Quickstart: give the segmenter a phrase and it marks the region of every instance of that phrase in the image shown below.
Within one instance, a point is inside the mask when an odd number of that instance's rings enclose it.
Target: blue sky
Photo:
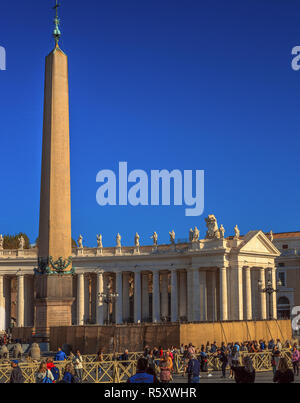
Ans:
[[[69,56],[72,217],[72,232],[75,239],[82,232],[85,245],[96,246],[96,234],[102,232],[104,246],[114,245],[116,232],[121,232],[124,244],[132,245],[135,232],[140,232],[142,244],[149,243],[151,232],[158,231],[160,243],[168,241],[168,232],[174,228],[177,238],[187,238],[189,227],[197,225],[202,236],[206,233],[204,218],[213,212],[226,229],[226,235],[232,234],[236,223],[243,234],[252,229],[279,232],[300,230],[299,147],[300,73],[291,69],[291,49],[300,43],[300,0],[206,0],[111,0],[106,2],[97,0],[61,0],[61,47]],[[44,58],[52,49],[53,1],[17,0],[1,3],[0,45],[7,49],[7,71],[0,71],[0,184],[0,233],[26,232],[33,242],[38,234],[38,225],[43,105]],[[96,202],[96,173],[102,169],[117,170],[119,161],[127,161],[129,170],[136,169],[182,169],[205,170],[205,211],[201,217],[185,217],[184,207],[99,207]]]

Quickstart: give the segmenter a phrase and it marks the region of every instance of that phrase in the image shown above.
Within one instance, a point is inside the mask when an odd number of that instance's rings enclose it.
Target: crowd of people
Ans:
[[[271,340],[267,342],[261,340],[255,341],[222,343],[218,345],[215,341],[197,348],[191,343],[187,345],[182,345],[178,348],[171,346],[167,351],[160,347],[151,348],[146,345],[142,357],[138,358],[136,374],[128,378],[128,383],[168,383],[172,381],[174,374],[178,373],[178,365],[184,368],[183,376],[187,375],[188,383],[199,383],[202,376],[214,376],[208,367],[208,359],[219,360],[223,379],[227,377],[229,369],[229,378],[233,379],[238,383],[254,383],[256,374],[250,355],[240,354],[244,352],[252,353],[259,352],[271,352],[271,361],[273,372],[273,380],[277,383],[289,383],[294,381],[295,376],[299,376],[300,355],[298,343],[291,344],[288,340],[284,344],[279,340]],[[71,351],[69,357],[60,347],[53,359],[49,358],[41,363],[35,375],[36,383],[81,383],[83,378],[83,359],[78,349],[74,355]],[[12,368],[10,383],[21,383],[25,381],[17,360],[13,360],[11,364]],[[124,368],[131,364],[128,349],[114,358],[121,361]],[[282,349],[289,350],[293,369],[289,368],[289,362],[282,353]],[[55,363],[66,361],[62,375]],[[104,361],[103,349],[97,353],[97,362]],[[99,374],[101,374],[101,366],[99,366]]]
[[[83,359],[81,354],[79,350],[76,351],[76,354],[70,353],[69,358],[61,348],[59,348],[54,358],[49,358],[45,361],[41,362],[37,371],[35,375],[35,383],[81,383],[83,375]],[[20,367],[18,360],[14,360],[11,362],[12,370],[10,378],[10,383],[24,383],[25,380]],[[57,362],[62,362],[67,361],[62,374],[60,372],[59,368],[54,364]]]

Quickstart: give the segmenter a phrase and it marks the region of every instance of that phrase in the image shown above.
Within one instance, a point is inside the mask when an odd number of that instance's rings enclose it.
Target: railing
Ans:
[[[125,383],[129,377],[136,373],[136,367],[137,359],[142,356],[142,353],[134,352],[129,354],[129,361],[118,361],[119,354],[109,354],[103,355],[103,360],[99,362],[97,355],[91,355],[83,356],[83,376],[82,381],[86,383]],[[255,353],[241,352],[240,357],[240,363],[244,356],[250,356],[252,360],[254,369],[258,372],[270,371],[272,368],[271,359],[272,361],[272,351],[265,351],[263,352]],[[25,383],[35,383],[35,375],[39,366],[39,362],[27,362],[19,364],[25,379]],[[174,359],[174,366],[173,370],[174,374],[185,374],[187,366],[188,360],[181,355],[177,355]],[[221,371],[221,366],[220,359],[214,354],[208,354],[208,371]],[[7,364],[0,364],[0,383],[9,383],[11,371],[11,365]],[[66,364],[72,361],[65,361],[63,362],[56,362],[55,365],[59,370],[61,379]],[[291,359],[291,350],[281,350],[281,357],[286,357],[290,366],[292,366]],[[159,374],[159,365],[160,359],[155,360],[157,374]]]

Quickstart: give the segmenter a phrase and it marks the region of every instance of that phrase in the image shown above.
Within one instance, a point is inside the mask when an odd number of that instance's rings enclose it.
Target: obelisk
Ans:
[[[72,287],[73,281],[71,234],[71,206],[70,181],[69,115],[68,62],[66,54],[61,50],[58,43],[60,38],[59,20],[57,11],[58,5],[56,0],[56,7],[55,27],[53,35],[55,39],[55,49],[46,57],[45,72],[44,105],[43,138],[41,184],[39,236],[38,247],[39,251],[38,258],[38,266],[35,277],[36,307],[35,323],[36,335],[42,338],[48,338],[50,326],[68,326],[72,324],[71,317],[71,307],[74,300]]]

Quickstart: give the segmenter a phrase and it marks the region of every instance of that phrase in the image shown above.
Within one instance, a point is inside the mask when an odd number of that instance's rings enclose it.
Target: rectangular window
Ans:
[[[286,284],[286,273],[284,272],[279,272],[278,274],[278,278],[281,282],[282,286],[284,286],[285,288]]]
[[[282,245],[282,249],[288,249],[288,245],[287,244],[283,244],[285,245]]]

